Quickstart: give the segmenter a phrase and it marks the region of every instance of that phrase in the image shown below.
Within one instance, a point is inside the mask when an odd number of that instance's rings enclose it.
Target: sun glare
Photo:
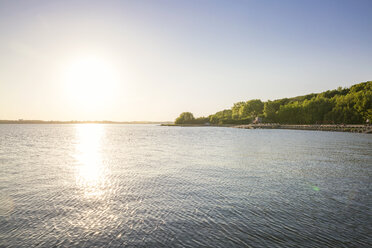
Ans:
[[[64,85],[65,91],[69,100],[75,107],[87,110],[98,107],[104,107],[113,100],[118,82],[118,78],[115,71],[111,65],[105,61],[101,59],[93,57],[88,57],[76,60],[69,65],[65,73]]]
[[[75,156],[78,162],[77,171],[77,182],[85,192],[85,195],[90,196],[95,195],[99,195],[103,193],[101,188],[104,186],[104,174],[105,170],[104,166],[102,162],[101,150],[102,150],[101,144],[104,131],[104,126],[97,124],[81,124],[76,126],[76,135],[77,137],[76,152]]]

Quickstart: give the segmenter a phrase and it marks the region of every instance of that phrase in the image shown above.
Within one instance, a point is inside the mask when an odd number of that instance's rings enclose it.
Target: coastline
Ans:
[[[52,121],[30,120],[0,120],[0,124],[157,124],[161,126],[180,127],[227,127],[245,129],[278,129],[299,130],[322,131],[344,132],[361,133],[365,133],[372,134],[372,125],[351,124],[345,125],[341,124],[335,125],[327,124],[319,125],[315,124],[311,125],[298,125],[282,124],[272,123],[250,124],[237,125],[235,124],[225,124],[221,125],[209,124],[177,124],[166,122],[135,121],[129,122],[102,121]]]
[[[337,125],[297,125],[275,124],[249,124],[247,125],[240,125],[234,126],[234,128],[249,129],[283,129],[300,130],[323,131],[348,132],[357,133],[372,133],[372,126],[370,125],[341,125],[343,124]]]
[[[218,127],[228,127],[244,129],[278,129],[299,130],[322,131],[346,132],[359,133],[367,133],[372,134],[372,125],[341,125],[343,124],[335,125],[300,125],[278,124],[257,124],[235,125],[213,125],[191,124],[161,124],[161,126],[168,126],[191,127],[211,127],[209,126]]]

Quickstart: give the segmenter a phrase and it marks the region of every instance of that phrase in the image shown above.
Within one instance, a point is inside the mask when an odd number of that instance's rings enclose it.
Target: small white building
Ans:
[[[262,118],[258,117],[255,117],[255,121],[254,119],[253,124],[258,124],[262,122]]]

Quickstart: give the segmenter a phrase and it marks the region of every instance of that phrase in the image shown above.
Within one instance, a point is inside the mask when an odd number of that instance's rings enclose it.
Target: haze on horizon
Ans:
[[[350,85],[372,79],[372,23],[370,19],[372,1],[355,0],[351,1],[170,1],[163,0],[151,1],[17,1],[0,1],[0,119],[87,120],[131,121],[135,120],[172,121],[183,111],[191,111],[196,116],[208,115],[225,108],[230,108],[234,102],[256,99],[268,100],[301,95]]]

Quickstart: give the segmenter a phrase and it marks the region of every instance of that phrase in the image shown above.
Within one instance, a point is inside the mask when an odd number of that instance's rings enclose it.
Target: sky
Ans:
[[[186,0],[116,1],[70,1],[0,0],[0,119],[30,119],[53,120],[173,121],[181,112],[190,111],[196,116],[205,116],[230,107],[236,102],[253,99],[270,100],[319,92],[340,87],[348,87],[356,83],[372,80],[372,1],[344,0],[249,1]]]

